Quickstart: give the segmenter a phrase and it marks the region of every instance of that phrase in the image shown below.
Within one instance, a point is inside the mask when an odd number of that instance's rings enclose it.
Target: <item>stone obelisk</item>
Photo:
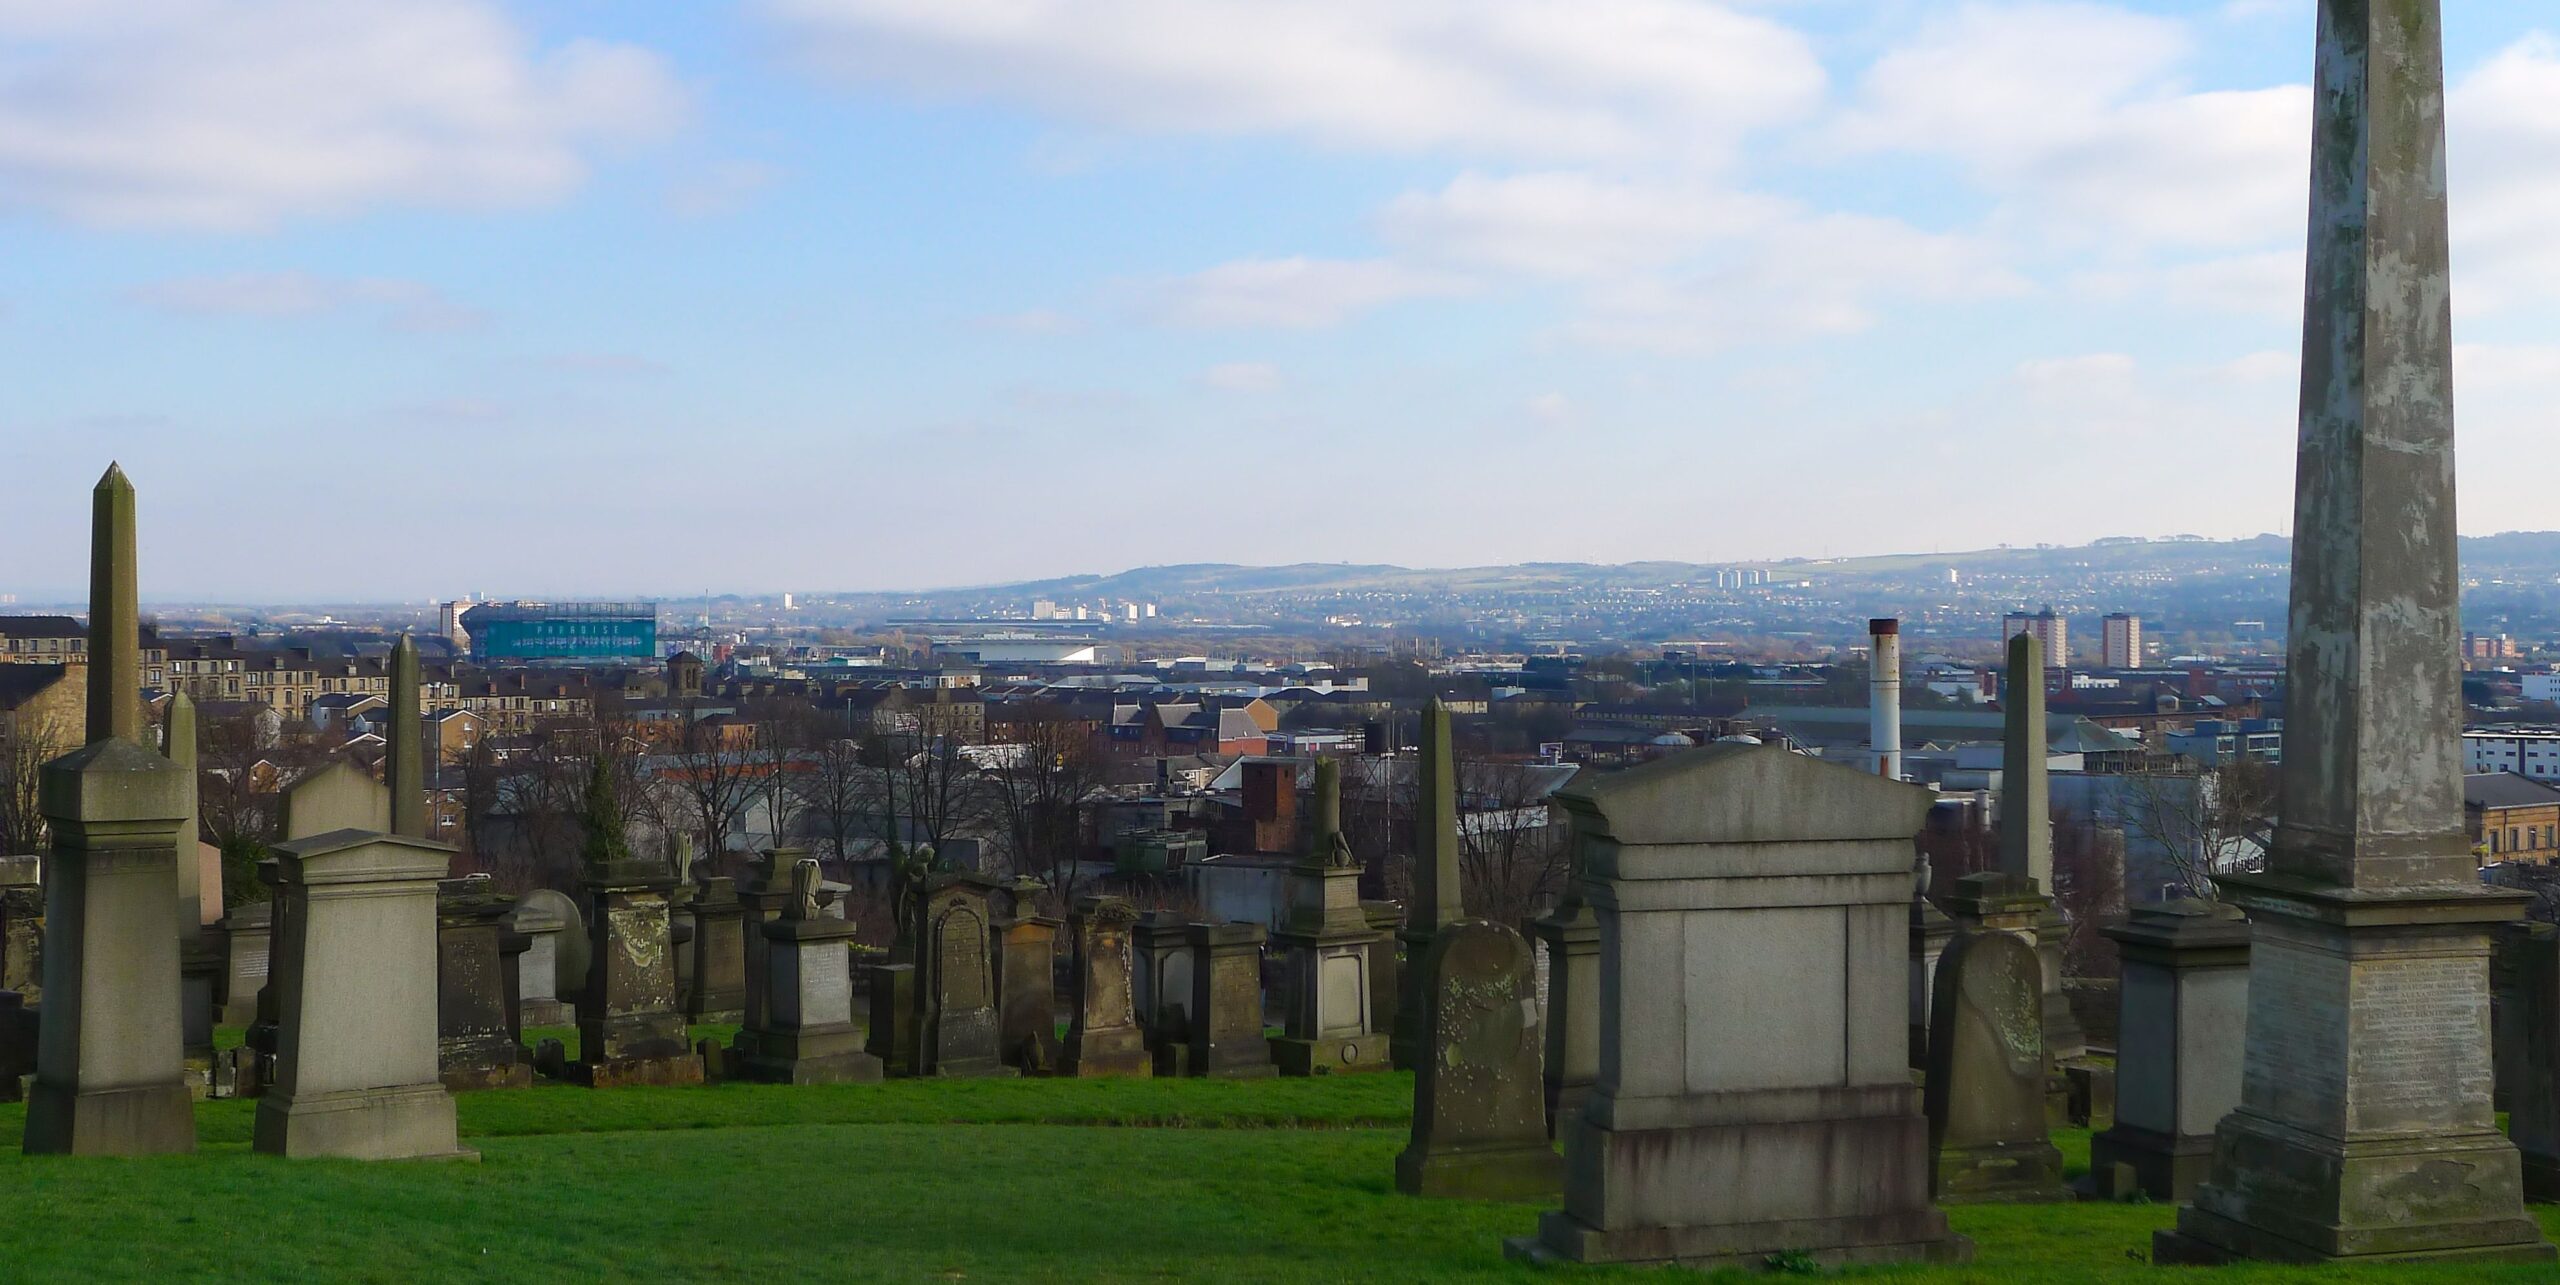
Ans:
[[[389,742],[386,753],[386,779],[389,789],[392,833],[405,837],[429,840],[423,756],[424,746],[421,718],[419,660],[413,639],[403,634],[391,653],[389,669]]]
[[[2032,881],[2038,890],[2049,896],[2054,892],[2050,807],[2049,757],[2044,664],[2040,640],[2032,633],[2021,633],[2008,639],[2006,683],[2003,693],[2003,772],[1999,796],[2000,828],[1999,867],[2002,873]]]
[[[2465,836],[2459,753],[2459,619],[2440,0],[2321,0],[2319,22],[2309,253],[2280,818],[2266,874],[2222,876],[2224,894],[2251,912],[2253,931],[2241,1105],[2218,1126],[2211,1175],[2155,1245],[2155,1261],[2551,1260],[2555,1253],[2523,1206],[2519,1154],[2495,1124],[2489,1009],[2490,928],[2519,914],[2528,896],[2483,888]]]
[[[2064,985],[2065,941],[2070,928],[2055,903],[2049,771],[2049,730],[2046,712],[2045,663],[2040,639],[2029,632],[2010,637],[2004,701],[2003,773],[2000,794],[2000,872],[2027,881],[2046,902],[2029,945],[2037,951],[2041,972],[2040,992],[2047,1052],[2056,1064],[2050,1096],[2058,1114],[2067,1114],[2067,1093],[2058,1064],[2087,1054],[2087,1039],[2070,1006]]]
[[[1400,935],[1405,958],[1392,1041],[1393,1066],[1410,1071],[1426,1053],[1430,1035],[1424,1023],[1430,980],[1422,965],[1442,928],[1463,918],[1457,781],[1450,711],[1437,696],[1424,707],[1416,772],[1416,843],[1411,900]]]
[[[29,1154],[137,1155],[193,1151],[196,1138],[182,1050],[178,849],[194,801],[184,770],[141,741],[133,489],[112,465],[97,488],[94,518],[87,747],[42,768],[41,807],[54,835],[46,880],[47,940],[36,1083],[29,1097],[22,1147]]]
[[[201,807],[197,789],[200,752],[197,707],[185,692],[174,692],[168,700],[164,722],[164,749],[168,758],[182,770],[187,813],[178,836],[177,876],[181,935],[191,939],[198,935],[203,921],[201,910],[201,875],[199,857]]]
[[[93,491],[93,539],[89,621],[86,743],[114,736],[140,744],[143,724],[140,697],[142,683],[138,605],[135,492],[120,466],[112,463]]]

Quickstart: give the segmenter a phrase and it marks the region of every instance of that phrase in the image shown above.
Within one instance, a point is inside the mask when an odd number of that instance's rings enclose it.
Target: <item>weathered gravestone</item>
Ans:
[[[0,989],[18,993],[30,1006],[42,1003],[42,955],[44,892],[41,882],[41,858],[31,855],[0,858]]]
[[[437,1026],[437,882],[451,865],[451,847],[382,833],[342,831],[280,845],[273,870],[282,913],[270,986],[276,993],[279,1024],[274,1080],[256,1108],[253,1149],[275,1155],[358,1159],[477,1158],[459,1145],[454,1101],[440,1081]]]
[[[2040,638],[2024,632],[2008,639],[2008,666],[2004,691],[2003,777],[2001,782],[1999,871],[2022,881],[2046,899],[2025,937],[2038,954],[2045,1045],[2057,1071],[2047,1094],[2050,1107],[2060,1090],[2060,1064],[2085,1055],[2087,1042],[2067,999],[2063,950],[2069,926],[2052,899],[2055,891],[2049,783],[2049,730],[2046,718],[2045,663]]]
[[[2119,945],[2121,963],[2114,1122],[2093,1139],[2087,1191],[2101,1199],[2125,1199],[2138,1190],[2155,1200],[2182,1201],[2190,1197],[2210,1164],[2214,1128],[2240,1101],[2241,1048],[2234,1036],[2246,1027],[2250,928],[2235,908],[2211,902],[2184,899],[2136,907],[2126,921],[2103,930]]]
[[[1013,1074],[1000,1060],[1000,1018],[991,957],[993,945],[988,902],[994,882],[971,873],[946,873],[929,880],[917,902],[916,1036],[919,1075],[978,1076]]]
[[[1597,917],[1583,897],[1579,855],[1571,857],[1564,891],[1552,913],[1532,921],[1528,928],[1545,955],[1547,979],[1543,1073],[1548,1125],[1551,1135],[1560,1133],[1562,1121],[1578,1113],[1599,1073],[1600,933]]]
[[[882,1062],[885,1074],[893,1078],[917,1075],[916,1014],[916,966],[911,963],[876,963],[868,966],[869,1020],[866,1032],[865,1051]]]
[[[2045,1089],[2050,1063],[2043,1041],[2040,968],[2036,952],[2011,932],[1969,929],[1958,934],[1940,961],[1935,982],[1925,1096],[1930,1138],[1930,1177],[1933,1196],[1940,1203],[2012,1203],[2071,1200],[2073,1194],[2063,1185],[2061,1152],[2050,1141]],[[1995,880],[2007,878],[1995,874],[1968,877]]]
[[[536,1028],[573,1024],[574,1009],[562,996],[576,994],[583,984],[586,937],[583,921],[573,900],[553,889],[536,889],[519,896],[508,926],[529,940],[520,965],[519,1013],[522,1024]],[[577,988],[564,988],[563,978],[575,953]]]
[[[269,971],[272,902],[262,900],[243,904],[230,910],[219,923],[224,941],[225,966],[217,1020],[223,1025],[246,1026],[256,1019],[258,992],[264,987]]]
[[[1144,915],[1132,926],[1131,937],[1136,972],[1133,979],[1133,1006],[1154,1061],[1154,1075],[1164,1077],[1188,1075],[1189,1041],[1188,1013],[1191,1000],[1191,949],[1186,937],[1188,925],[1178,913],[1160,910]]]
[[[1927,1198],[1927,1128],[1906,1061],[1907,923],[1912,845],[1933,800],[1930,791],[1769,747],[1735,742],[1716,745],[1575,784],[1556,797],[1573,818],[1582,894],[1599,921],[1599,1075],[1581,1109],[1562,1120],[1567,1175],[1563,1210],[1543,1215],[1536,1236],[1510,1242],[1512,1254],[1541,1260],[1749,1267],[1786,1252],[1824,1264],[1958,1258],[1971,1252]]]
[[[1058,1067],[1055,967],[1058,919],[1038,914],[1035,899],[1046,886],[1027,878],[1008,886],[1010,909],[995,924],[1000,1003],[999,1044],[1004,1062],[1028,1074],[1046,1073]]]
[[[22,1147],[30,1154],[134,1155],[193,1151],[195,1130],[183,1056],[175,862],[184,804],[179,769],[164,757],[128,740],[110,737],[45,766],[40,789],[55,848],[48,864],[47,925],[38,1077],[30,1097]]]
[[[1397,1190],[1418,1196],[1543,1202],[1554,1199],[1562,1189],[1563,1162],[1550,1143],[1545,1122],[1541,1035],[1531,949],[1516,933],[1488,920],[1458,920],[1442,924],[1417,971],[1431,980],[1421,998],[1428,1041],[1416,1067],[1414,1115],[1409,1145],[1396,1159]]]
[[[2053,904],[2031,879],[2000,871],[1988,871],[1963,877],[1941,898],[1944,908],[1961,932],[2005,932],[2038,954],[2040,993],[2048,964],[2042,949],[2044,921]],[[2045,1044],[2044,1098],[2049,1128],[2069,1125],[2069,1084],[2049,1044]],[[2050,1008],[2039,995],[2039,1009],[2044,1036],[2051,1036]],[[1933,977],[1933,1014],[1937,986]]]
[[[2521,1153],[2523,1189],[2528,1200],[2545,1203],[2560,1201],[2560,927],[2536,921],[2515,936],[2510,948],[2513,977],[2509,1003],[2510,1019],[2517,1033],[2517,1057],[2510,1099],[2510,1137]]]
[[[2154,1237],[2154,1261],[2553,1260],[2555,1250],[2524,1206],[2519,1152],[2496,1127],[2487,1003],[2488,931],[2520,914],[2530,895],[2482,888],[2466,832],[2462,794],[2460,633],[2441,18],[2438,0],[2320,0],[2314,94],[2311,202],[2280,802],[2265,873],[2218,875],[2218,891],[2250,915],[2253,929],[2241,1104],[2219,1124],[2211,1172],[2171,1230]]]
[[[846,920],[824,916],[819,905],[820,866],[814,859],[801,859],[789,874],[791,894],[775,920],[765,925],[767,977],[760,988],[768,999],[752,1053],[740,1059],[745,1077],[771,1083],[812,1084],[880,1080],[883,1074],[881,1060],[863,1051],[861,1033],[853,1023],[852,988],[846,953],[856,927]]]
[[[436,917],[438,1059],[442,1083],[452,1091],[529,1087],[532,1081],[530,1053],[519,1044],[511,1023],[505,947],[506,922],[515,909],[515,899],[498,893],[487,875],[479,874],[438,883]]]
[[[580,1060],[567,1066],[569,1079],[595,1088],[630,1084],[699,1084],[703,1066],[692,1050],[677,1002],[667,894],[676,882],[661,863],[643,859],[590,868],[583,884],[590,903],[588,984],[578,1006]]]
[[[780,919],[783,908],[792,899],[791,879],[793,870],[806,853],[797,847],[785,847],[760,851],[751,861],[749,882],[734,889],[738,906],[742,975],[740,1030],[731,1042],[739,1059],[754,1057],[756,1033],[766,1028],[769,996],[762,988],[772,975],[766,957],[770,943],[762,929]]]
[[[748,986],[745,973],[744,912],[731,877],[702,878],[687,909],[692,923],[692,987],[688,994],[687,1017],[694,1023],[743,1022]]]
[[[1131,929],[1139,918],[1131,904],[1117,897],[1089,896],[1077,899],[1069,926],[1076,945],[1074,965],[1076,1003],[1058,1073],[1066,1077],[1150,1076],[1154,1065],[1135,1017],[1132,988],[1134,967]]]
[[[1261,958],[1268,931],[1256,923],[1188,924],[1185,930],[1191,958],[1191,1000],[1184,1018],[1188,1033],[1186,1074],[1201,1077],[1253,1078],[1277,1074],[1266,1033],[1261,990]]]
[[[191,1092],[202,1097],[209,1093],[214,1062],[213,1033],[217,1011],[216,997],[222,980],[223,962],[220,946],[206,930],[202,913],[199,804],[197,794],[199,754],[196,710],[192,699],[180,691],[169,696],[162,731],[164,752],[180,770],[185,784],[186,812],[179,829],[177,852],[181,985],[182,1041]]]
[[[387,789],[351,761],[342,758],[301,778],[285,791],[282,830],[287,841],[346,831],[391,833],[391,797]]]
[[[1909,994],[1910,1066],[1916,1070],[1926,1066],[1931,1003],[1937,965],[1958,925],[1931,900],[1933,873],[1925,856],[1919,859],[1915,869],[1915,888],[1909,919],[1910,981]]]

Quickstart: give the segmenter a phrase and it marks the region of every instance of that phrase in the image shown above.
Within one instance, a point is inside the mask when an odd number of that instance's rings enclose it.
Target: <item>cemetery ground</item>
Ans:
[[[458,1095],[465,1144],[481,1152],[481,1164],[287,1161],[248,1153],[254,1100],[201,1102],[197,1156],[133,1160],[14,1156],[25,1108],[0,1105],[0,1199],[16,1212],[0,1235],[0,1259],[10,1280],[249,1276],[279,1280],[662,1279],[1405,1281],[1635,1277],[1635,1272],[1529,1268],[1503,1260],[1500,1239],[1530,1231],[1536,1207],[1411,1199],[1392,1190],[1393,1157],[1405,1144],[1413,1081],[1403,1073],[1256,1081],[991,1079],[796,1087],[737,1084],[596,1091],[564,1086]],[[1980,1247],[1971,1267],[1858,1271],[1850,1278],[1904,1281],[2162,1280],[2140,1257],[2171,1205],[1956,1207],[1953,1224]],[[2304,1271],[2258,1267],[2219,1270],[2211,1281],[2306,1280],[2368,1273],[2408,1281],[2550,1280],[2548,1267]],[[2087,1133],[2056,1134],[2075,1169],[2086,1161]],[[2544,1225],[2560,1232],[2560,1211],[2541,1209]]]

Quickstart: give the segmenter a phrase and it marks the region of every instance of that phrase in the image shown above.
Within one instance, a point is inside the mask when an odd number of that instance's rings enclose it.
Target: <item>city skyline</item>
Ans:
[[[1725,561],[2180,533],[2233,537],[2289,527],[2310,0],[2138,4],[1680,3],[1438,5],[1078,6],[804,0],[669,10],[435,0],[346,15],[329,6],[166,0],[141,24],[88,5],[0,11],[0,215],[19,250],[0,307],[0,503],[35,531],[73,529],[103,461],[120,457],[140,487],[146,594],[283,601],[426,599],[467,583],[604,593],[752,582],[849,590],[996,583],[1159,563]],[[2533,478],[2560,464],[2542,417],[2560,392],[2560,266],[2535,215],[2560,196],[2560,51],[2548,15],[2517,3],[2460,6],[2447,26],[2465,531],[2535,527]],[[0,570],[0,591],[37,599],[76,587],[72,551]]]

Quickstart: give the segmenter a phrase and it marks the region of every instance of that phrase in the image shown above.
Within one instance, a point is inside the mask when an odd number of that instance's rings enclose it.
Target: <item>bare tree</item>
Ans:
[[[42,766],[59,752],[64,741],[60,720],[51,715],[23,711],[14,718],[0,719],[0,853],[19,854],[43,850],[48,829],[41,813],[40,783]]]
[[[696,836],[704,857],[715,860],[728,849],[728,835],[762,784],[763,762],[754,750],[733,744],[739,738],[727,730],[736,724],[716,717],[689,699],[679,713],[683,723],[667,778],[689,805],[688,829]]]
[[[1550,776],[1533,765],[1460,756],[1456,763],[1460,792],[1460,844],[1465,906],[1470,914],[1515,927],[1562,892],[1569,851],[1566,828],[1550,814],[1546,785]]]
[[[1061,906],[1072,901],[1080,861],[1085,851],[1087,802],[1106,782],[1107,766],[1081,723],[1062,717],[1034,717],[1013,723],[1006,755],[987,772],[995,819],[1001,824],[1014,872],[1042,879]]]
[[[983,812],[983,774],[973,761],[948,740],[910,732],[875,736],[863,744],[863,761],[883,774],[885,807],[875,823],[884,845],[894,852],[920,844],[947,858],[942,849],[962,828],[979,820]]]
[[[876,818],[886,810],[886,780],[884,772],[865,765],[859,743],[838,737],[820,740],[802,753],[800,768],[791,781],[800,815],[813,838],[822,846],[823,855],[840,864],[850,861],[857,844],[877,830]]]
[[[2242,758],[2207,768],[2185,760],[2172,760],[2173,765],[2124,774],[2119,823],[2130,839],[2141,840],[2163,855],[2179,883],[2198,896],[2217,896],[2217,876],[2261,869],[2275,821],[2277,797],[2275,770],[2267,762]]]

